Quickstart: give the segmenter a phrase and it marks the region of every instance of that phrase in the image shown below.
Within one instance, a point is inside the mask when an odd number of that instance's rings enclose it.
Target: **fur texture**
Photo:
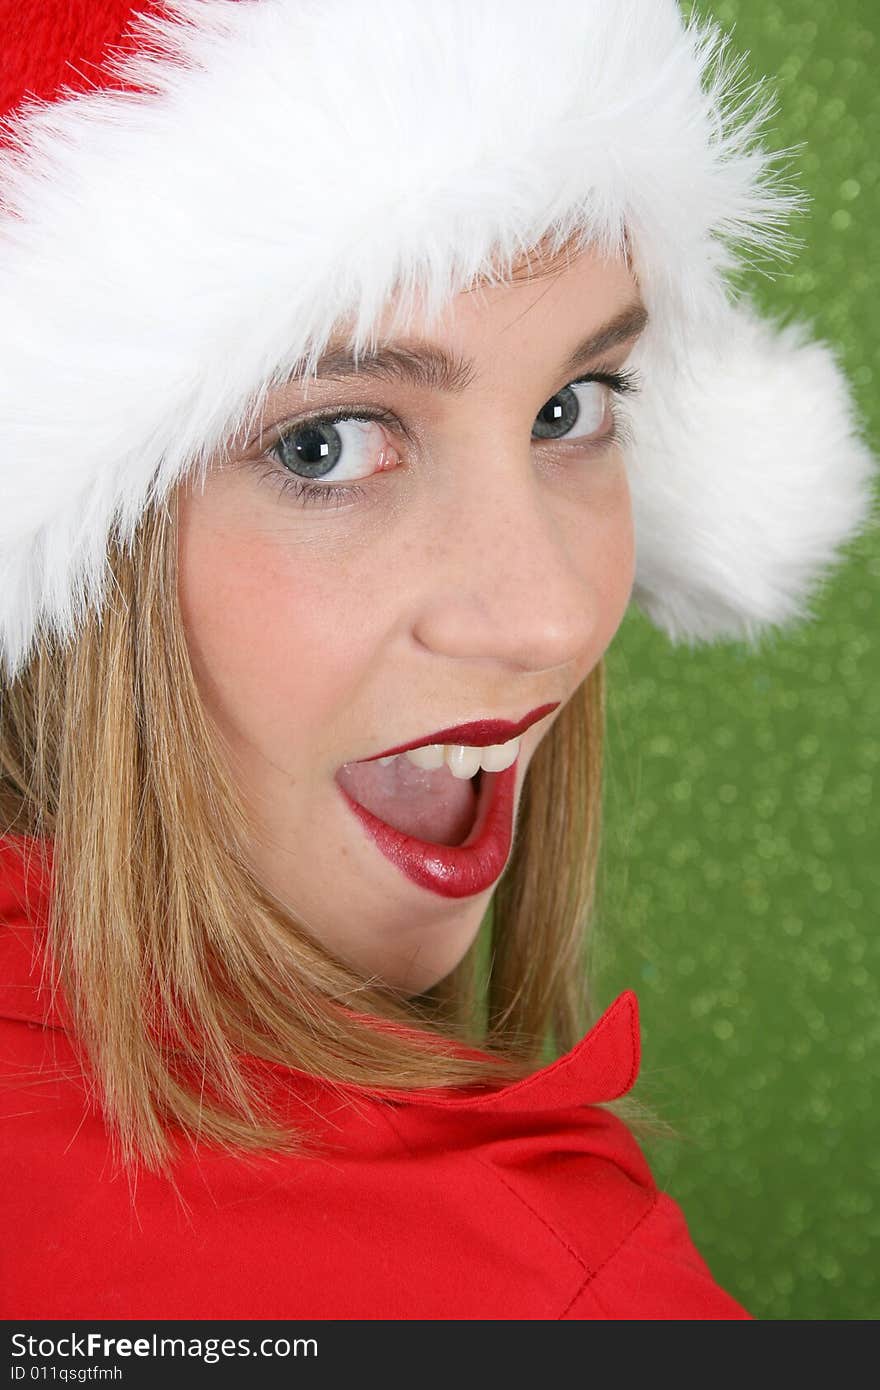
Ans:
[[[672,376],[647,366],[643,389],[633,407],[633,442],[628,461],[638,561],[632,601],[675,642],[700,643],[727,638],[757,645],[771,627],[811,619],[810,600],[838,562],[840,549],[871,519],[877,463],[862,439],[846,380],[829,345],[812,339],[806,323],[779,325],[762,318],[746,299],[727,311],[724,330],[694,329],[683,370]]]
[[[104,602],[108,536],[130,542],[143,508],[207,462],[224,437],[253,425],[265,392],[296,369],[309,371],[339,322],[353,316],[352,346],[366,346],[389,295],[400,291],[399,328],[416,302],[434,313],[494,261],[504,265],[551,232],[559,245],[573,232],[610,253],[629,245],[652,321],[636,353],[646,389],[632,411],[631,473],[638,548],[634,601],[673,640],[754,639],[766,626],[803,615],[807,594],[868,517],[874,463],[858,436],[844,380],[828,348],[810,343],[807,329],[766,326],[726,288],[738,256],[784,250],[786,216],[798,201],[759,142],[771,98],[745,87],[720,30],[683,19],[674,0],[441,0],[167,0],[161,13],[141,16],[109,86],[26,103],[10,116],[0,166],[0,662],[11,677],[23,664],[40,627],[67,638],[87,608]]]

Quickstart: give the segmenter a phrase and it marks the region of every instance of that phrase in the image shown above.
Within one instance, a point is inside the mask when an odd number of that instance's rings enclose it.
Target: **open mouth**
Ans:
[[[484,774],[482,768],[470,779],[457,779],[446,765],[432,770],[418,768],[410,759],[400,755],[384,766],[377,760],[344,764],[336,773],[336,780],[351,798],[389,826],[424,842],[450,846],[462,844],[470,835],[476,823]]]

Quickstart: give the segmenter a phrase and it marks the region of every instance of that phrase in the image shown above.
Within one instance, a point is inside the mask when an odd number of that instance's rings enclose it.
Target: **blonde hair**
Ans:
[[[590,1024],[588,945],[599,847],[605,695],[601,660],[565,707],[532,758],[524,784],[512,852],[479,936],[450,976],[415,999],[366,980],[317,941],[259,881],[247,864],[248,819],[197,692],[177,602],[177,490],[167,504],[145,510],[130,553],[109,544],[110,595],[102,614],[87,618],[75,641],[62,648],[43,636],[14,684],[0,686],[0,831],[52,842],[52,880],[47,937],[58,984],[71,1013],[85,1077],[106,1117],[118,1159],[171,1175],[174,1152],[172,1131],[236,1151],[303,1152],[310,1136],[278,1121],[252,1059],[296,1068],[336,1084],[407,1089],[515,1080],[535,1070],[549,1037],[557,1054],[574,1046]],[[492,1062],[462,1055],[461,1044],[483,1047]]]

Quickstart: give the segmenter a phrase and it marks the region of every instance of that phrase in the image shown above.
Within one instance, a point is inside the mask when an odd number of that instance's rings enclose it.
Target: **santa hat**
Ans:
[[[874,471],[835,355],[803,325],[771,323],[731,287],[732,272],[757,253],[784,251],[786,219],[798,200],[762,139],[772,100],[746,83],[725,37],[710,21],[686,20],[668,0],[195,0],[18,0],[4,6],[0,163],[0,670],[17,675],[41,631],[66,639],[108,593],[107,541],[131,543],[140,515],[252,418],[269,387],[313,365],[340,321],[353,317],[352,348],[364,347],[392,293],[435,312],[478,277],[543,241],[581,233],[606,254],[628,250],[652,321],[632,355],[644,387],[631,404],[627,464],[637,537],[634,602],[672,641],[755,640],[771,626],[808,617],[807,599],[870,517]]]

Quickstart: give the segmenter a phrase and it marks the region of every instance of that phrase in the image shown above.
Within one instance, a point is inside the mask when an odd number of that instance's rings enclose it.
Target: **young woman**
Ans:
[[[583,955],[599,850],[604,653],[633,601],[674,641],[742,640],[806,615],[808,595],[869,517],[873,471],[834,357],[802,327],[770,325],[731,286],[741,255],[784,248],[784,220],[797,199],[759,139],[771,98],[747,89],[718,29],[683,19],[673,0],[558,0],[539,9],[521,0],[168,0],[163,4],[29,2],[17,7],[3,91],[0,600],[0,1007],[4,1188],[3,1314],[8,1318],[745,1318],[692,1246],[682,1212],[656,1186],[618,1101],[635,1083],[639,1057],[636,997],[627,991],[592,1028]]]

